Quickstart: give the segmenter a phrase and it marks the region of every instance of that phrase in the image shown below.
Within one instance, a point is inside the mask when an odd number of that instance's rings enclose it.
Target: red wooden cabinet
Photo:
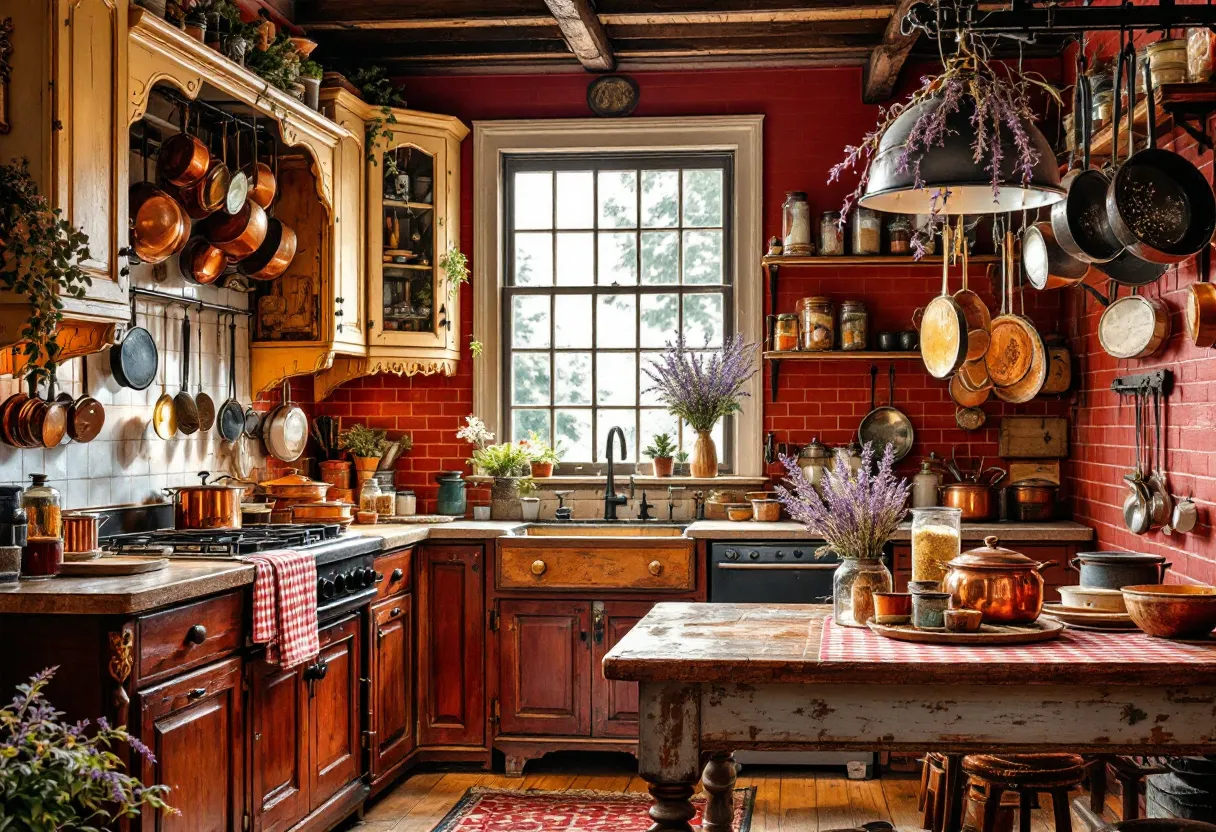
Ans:
[[[358,616],[351,615],[320,630],[320,653],[315,663],[301,674],[309,685],[309,745],[310,811],[316,811],[344,787],[360,778],[360,729],[359,688],[361,643]]]
[[[370,770],[374,789],[416,746],[413,673],[413,598],[407,594],[388,598],[372,606],[372,632],[369,706],[370,720],[369,734]]]
[[[593,621],[592,734],[597,737],[637,738],[638,734],[638,686],[636,682],[627,682],[605,679],[602,668],[603,657],[654,606],[652,602],[621,601],[594,602],[592,610]]]
[[[590,698],[591,684],[590,603],[577,601],[502,600],[499,611],[500,703],[500,731],[511,734],[588,735],[591,728]]]
[[[138,697],[141,739],[152,749],[155,760],[143,760],[140,775],[143,782],[169,785],[168,801],[179,813],[149,812],[141,816],[143,830],[242,830],[245,805],[243,696],[240,659],[230,658],[143,691]]]
[[[482,546],[427,544],[421,551],[417,588],[418,610],[418,698],[419,718],[418,741],[421,746],[465,746],[481,748],[485,746],[485,656],[484,559]]]

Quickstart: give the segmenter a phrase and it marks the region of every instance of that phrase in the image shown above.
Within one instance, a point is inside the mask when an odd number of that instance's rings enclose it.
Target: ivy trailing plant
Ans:
[[[389,131],[387,125],[398,123],[392,111],[392,107],[405,107],[405,101],[383,67],[379,66],[360,67],[350,74],[349,80],[360,90],[360,94],[366,102],[378,108],[378,113],[366,122],[365,135],[367,159],[371,164],[376,165],[377,161],[375,152],[381,140],[388,137]]]
[[[452,247],[439,258],[438,263],[444,271],[448,287],[449,296],[454,299],[460,286],[468,282],[470,273],[468,267],[467,257],[456,247]]]
[[[290,91],[292,86],[296,83],[301,73],[301,57],[295,46],[285,34],[280,32],[266,50],[255,48],[250,51],[246,59],[246,66],[269,84],[283,91]]]
[[[61,349],[56,339],[57,328],[62,319],[63,297],[84,298],[92,280],[79,264],[89,256],[88,236],[69,224],[58,209],[52,210],[30,174],[28,160],[20,159],[0,167],[0,287],[29,298],[30,316],[22,333],[24,352],[28,359],[26,375],[40,382],[53,374]]]

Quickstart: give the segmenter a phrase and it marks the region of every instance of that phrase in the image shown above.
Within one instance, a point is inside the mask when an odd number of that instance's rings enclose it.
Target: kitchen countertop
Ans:
[[[991,535],[1021,542],[1090,542],[1094,536],[1092,528],[1070,521],[1056,521],[1043,523],[962,523],[962,537],[963,541],[982,541],[984,537]],[[801,524],[789,521],[772,523],[717,521],[701,521],[691,524],[686,531],[687,536],[700,539],[731,540],[803,540],[812,538]],[[909,541],[911,537],[911,524],[905,521],[891,538],[896,541]]]

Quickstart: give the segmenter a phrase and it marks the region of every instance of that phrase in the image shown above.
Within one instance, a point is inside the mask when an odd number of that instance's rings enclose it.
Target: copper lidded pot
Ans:
[[[996,535],[984,538],[984,546],[965,552],[947,563],[947,573],[943,581],[943,591],[950,593],[952,606],[978,610],[983,613],[983,624],[1027,624],[1036,620],[1042,609],[1044,597],[1044,580],[1040,573],[1041,569],[1055,564],[1051,562],[1037,562],[1022,554],[999,546]]]
[[[993,498],[991,487],[987,483],[959,482],[942,487],[941,505],[962,510],[962,521],[980,521],[987,520],[992,516]]]
[[[167,489],[174,497],[175,529],[182,530],[240,529],[242,525],[241,498],[244,490],[242,486],[207,484],[209,472],[199,472],[201,484]]]

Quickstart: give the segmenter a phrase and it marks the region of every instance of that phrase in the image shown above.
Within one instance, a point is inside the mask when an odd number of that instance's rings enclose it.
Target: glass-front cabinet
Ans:
[[[313,393],[320,400],[340,384],[355,377],[389,372],[401,375],[454,373],[460,353],[460,285],[449,280],[444,265],[447,253],[459,250],[460,144],[469,131],[457,118],[403,109],[391,109],[391,116],[345,91],[325,89],[322,93],[323,110],[338,121],[357,116],[365,125],[366,205],[364,221],[366,245],[365,291],[366,355],[336,355],[333,366],[317,374]]]

